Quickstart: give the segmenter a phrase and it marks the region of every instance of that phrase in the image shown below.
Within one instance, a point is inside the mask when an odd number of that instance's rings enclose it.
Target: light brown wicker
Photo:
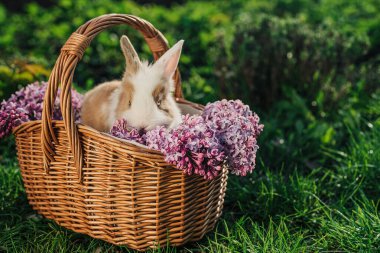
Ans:
[[[210,182],[197,175],[188,176],[165,162],[161,153],[111,136],[94,130],[87,126],[75,123],[71,103],[71,87],[74,71],[85,50],[96,35],[108,27],[121,24],[127,24],[141,32],[149,46],[156,61],[168,48],[167,42],[162,34],[147,21],[131,15],[109,14],[92,19],[80,27],[70,37],[63,47],[50,76],[44,102],[42,120],[25,123],[14,129],[20,167],[29,202],[34,209],[44,216],[71,230],[82,233],[119,245],[126,245],[131,248],[141,250],[169,243],[174,246],[201,239],[205,233],[211,230],[221,215],[227,181],[227,171],[225,167],[220,176]],[[61,106],[64,121],[56,121],[51,119],[53,105],[59,84],[62,87]],[[175,95],[178,103],[183,103],[198,109],[204,108],[183,99],[178,69],[175,75],[176,86]]]

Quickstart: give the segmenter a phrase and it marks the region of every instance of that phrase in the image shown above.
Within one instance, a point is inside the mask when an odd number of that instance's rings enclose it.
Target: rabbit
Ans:
[[[125,119],[130,127],[136,128],[140,131],[148,131],[159,125],[165,126],[172,129],[181,123],[181,113],[172,95],[174,85],[173,76],[177,67],[184,41],[180,40],[153,64],[149,64],[147,61],[141,62],[135,50],[127,36],[123,35],[120,40],[120,45],[126,61],[126,69],[121,80],[116,80],[103,83],[99,85],[85,94],[81,110],[81,119],[82,123],[102,132],[109,132],[116,120]]]

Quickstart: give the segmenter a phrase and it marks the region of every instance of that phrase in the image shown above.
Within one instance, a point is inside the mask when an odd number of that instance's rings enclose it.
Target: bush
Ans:
[[[282,86],[291,86],[300,94],[310,101],[323,105],[327,103],[331,106],[352,90],[353,86],[365,81],[358,74],[363,66],[354,66],[355,60],[367,52],[369,45],[368,38],[364,36],[356,36],[345,32],[341,32],[334,27],[324,25],[313,27],[298,19],[289,18],[283,19],[266,15],[253,19],[248,15],[244,15],[238,21],[231,45],[225,42],[224,51],[220,51],[215,61],[219,87],[222,96],[231,97],[242,97],[246,102],[267,108],[277,100],[284,98]],[[369,72],[365,66],[363,72]]]

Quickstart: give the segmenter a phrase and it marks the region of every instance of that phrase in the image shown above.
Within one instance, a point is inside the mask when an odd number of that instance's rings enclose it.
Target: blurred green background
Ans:
[[[36,80],[46,80],[64,42],[77,27],[94,17],[107,13],[126,13],[139,16],[151,22],[165,35],[171,45],[183,38],[185,43],[180,63],[184,94],[187,99],[204,104],[222,98],[241,99],[260,115],[265,127],[261,137],[256,171],[247,178],[230,177],[224,216],[219,229],[198,246],[207,252],[243,252],[248,249],[270,252],[296,252],[329,250],[375,252],[380,249],[380,221],[379,217],[380,185],[380,130],[380,0],[292,0],[172,1],[64,0],[4,1],[0,4],[0,100],[8,98],[15,90]],[[74,81],[76,88],[82,92],[103,81],[121,77],[124,67],[124,60],[119,47],[119,37],[126,33],[143,59],[152,59],[149,49],[139,34],[126,26],[118,26],[102,33],[93,41],[76,70]],[[19,205],[16,199],[23,198],[22,206],[27,206],[15,158],[13,141],[11,137],[0,144],[3,185],[0,190],[3,201],[1,209],[5,217]],[[17,222],[4,223],[3,228],[13,229],[23,235],[19,237],[0,232],[0,245],[8,249],[48,250],[41,244],[22,244],[18,247],[9,243],[22,238],[35,238],[31,234],[54,234],[43,238],[50,242],[57,231],[65,233],[64,250],[101,247],[116,251],[121,249],[83,240],[76,244],[77,235],[57,227],[48,227],[44,227],[23,233]],[[19,186],[7,182],[12,180]]]
[[[252,1],[235,0],[231,1],[179,1],[161,1],[162,5],[152,4],[157,1],[145,1],[145,6],[131,1],[118,1],[112,0],[98,1],[70,0],[50,1],[46,0],[34,1],[21,0],[0,4],[0,52],[1,56],[0,75],[1,99],[8,97],[20,85],[32,82],[37,79],[46,80],[62,45],[74,30],[89,19],[107,13],[130,13],[146,19],[155,25],[168,39],[171,45],[180,39],[185,39],[185,46],[180,66],[182,71],[185,95],[193,100],[204,103],[222,97],[234,98],[239,97],[246,102],[267,110],[274,102],[284,98],[288,92],[284,91],[284,87],[289,87],[306,99],[317,102],[318,107],[333,106],[346,98],[348,93],[360,90],[373,91],[378,83],[376,77],[380,74],[378,65],[380,50],[380,1],[304,1],[300,0]],[[99,82],[120,77],[125,64],[118,44],[121,34],[128,34],[143,58],[150,58],[150,51],[139,34],[125,26],[120,26],[100,34],[92,43],[77,70],[75,81],[80,88],[87,89]]]

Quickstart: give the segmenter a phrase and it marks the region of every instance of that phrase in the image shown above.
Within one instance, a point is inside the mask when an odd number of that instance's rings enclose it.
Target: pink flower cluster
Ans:
[[[35,120],[40,120],[42,116],[43,101],[47,83],[45,82],[39,83],[35,82],[16,92],[7,100],[1,102],[0,109],[0,139],[10,134],[13,128],[25,122]],[[79,120],[81,102],[82,100],[82,95],[72,89],[72,99],[73,109],[77,120]],[[54,106],[53,119],[62,119],[62,117],[59,105],[59,100],[60,90],[58,90],[58,94]]]
[[[222,146],[227,158],[227,163],[229,168],[233,174],[244,176],[248,173],[252,172],[255,167],[256,153],[258,149],[257,140],[258,137],[262,131],[264,126],[259,123],[259,117],[250,110],[249,106],[243,104],[240,100],[232,101],[223,100],[212,103],[209,103],[205,108],[202,114],[208,128],[213,129]]]
[[[119,138],[137,142],[141,144],[146,144],[146,135],[144,134],[140,134],[138,130],[127,125],[127,121],[123,119],[119,120],[117,120],[114,124],[110,132],[110,134],[114,136]]]
[[[243,104],[240,100],[232,101],[223,100],[207,104],[202,115],[188,116],[190,115],[183,116],[183,122],[176,128],[169,130],[163,127],[158,127],[141,135],[134,129],[127,129],[125,120],[123,123],[118,122],[110,133],[120,138],[136,141],[148,146],[149,148],[161,151],[165,156],[165,160],[169,163],[174,165],[188,174],[197,174],[202,176],[207,179],[211,179],[218,175],[223,165],[227,166],[233,174],[244,176],[253,171],[255,167],[256,152],[258,151],[257,139],[263,129],[263,125],[259,123],[259,117],[250,110],[248,106]]]
[[[187,115],[183,117],[183,122],[177,127],[169,131],[162,127],[158,127],[151,131],[147,132],[146,137],[146,145],[153,149],[160,150],[165,156],[165,160],[169,163],[174,165],[188,174],[197,174],[202,176],[206,179],[211,179],[217,176],[222,167],[225,157],[223,149],[215,135],[215,132],[208,128],[201,116],[191,116]]]

